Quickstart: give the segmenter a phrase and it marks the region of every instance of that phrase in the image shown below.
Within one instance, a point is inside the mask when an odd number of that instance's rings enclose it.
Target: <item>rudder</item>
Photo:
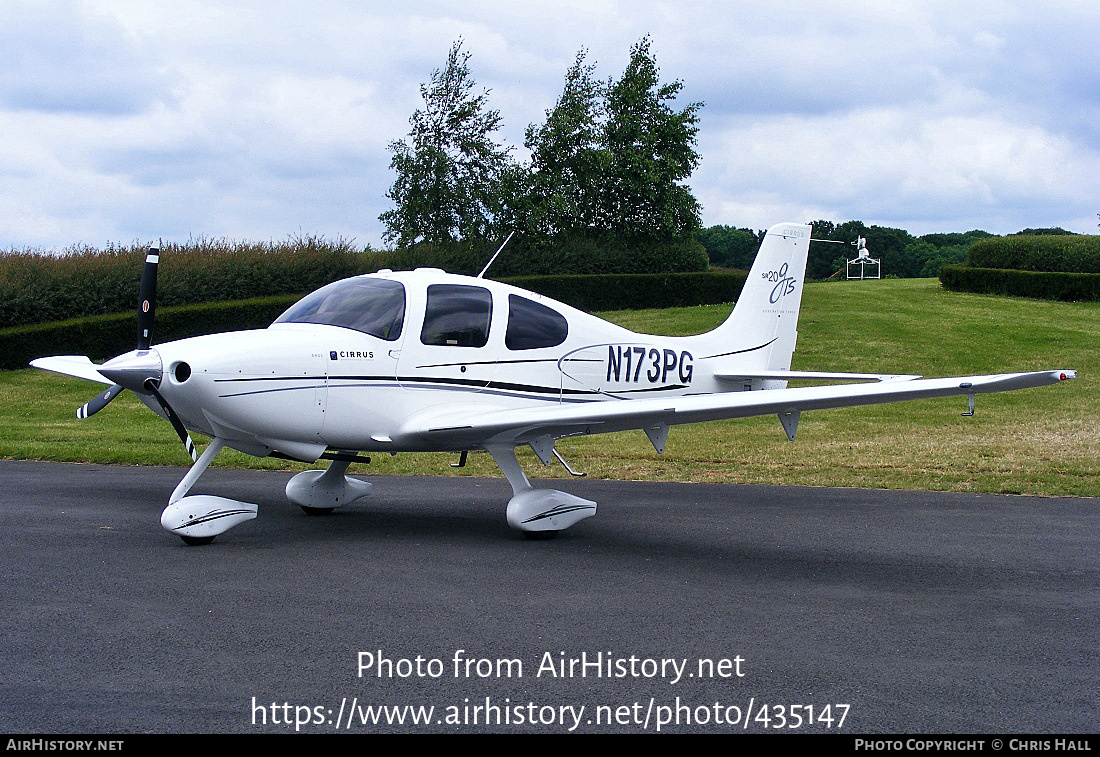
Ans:
[[[774,226],[768,230],[756,256],[734,310],[724,323],[701,338],[712,357],[729,357],[728,365],[734,365],[743,370],[789,370],[797,336],[797,325],[812,227],[806,224],[785,223]]]

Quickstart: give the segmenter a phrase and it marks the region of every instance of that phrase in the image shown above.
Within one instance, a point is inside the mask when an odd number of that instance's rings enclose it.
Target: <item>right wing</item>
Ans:
[[[612,432],[763,415],[941,397],[973,395],[1049,385],[1075,377],[1075,371],[1049,371],[930,379],[890,380],[873,383],[717,393],[666,398],[598,401],[486,412],[465,407],[428,411],[411,417],[394,442],[415,443],[428,448],[474,449],[489,444],[523,444],[548,435],[556,437]]]

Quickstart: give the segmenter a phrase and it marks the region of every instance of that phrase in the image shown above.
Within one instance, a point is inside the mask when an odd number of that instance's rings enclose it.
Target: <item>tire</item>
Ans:
[[[187,546],[200,546],[209,544],[214,541],[215,536],[199,537],[180,535],[180,537]]]

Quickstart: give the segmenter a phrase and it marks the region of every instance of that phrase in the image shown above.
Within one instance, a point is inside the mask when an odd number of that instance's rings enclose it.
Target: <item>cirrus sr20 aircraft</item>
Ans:
[[[298,473],[286,486],[287,497],[310,513],[328,512],[369,494],[372,484],[344,475],[350,463],[368,461],[358,453],[433,451],[460,453],[462,463],[470,450],[487,450],[512,486],[506,521],[530,537],[548,537],[596,513],[596,503],[558,490],[533,487],[517,461],[515,448],[527,444],[546,466],[557,456],[555,441],[573,436],[641,429],[661,454],[671,425],[776,413],[792,441],[802,411],[956,395],[968,396],[972,413],[974,395],[1055,384],[1076,374],[1066,370],[928,379],[917,376],[790,371],[812,227],[787,223],[769,229],[731,316],[711,332],[686,338],[638,334],[558,302],[503,283],[425,268],[405,273],[385,270],[332,283],[301,299],[266,329],[208,335],[151,345],[158,249],[150,248],[141,283],[138,349],[96,366],[87,357],[59,356],[33,360],[35,367],[99,382],[111,387],[76,412],[80,418],[91,416],[125,388],[172,424],[194,460],[196,453],[187,429],[212,439],[171,495],[160,523],[189,544],[203,544],[232,527],[256,517],[257,505],[215,496],[186,494],[224,445],[254,456],[278,456],[303,461],[332,460],[327,469]],[[786,388],[789,380],[844,381],[848,383]]]

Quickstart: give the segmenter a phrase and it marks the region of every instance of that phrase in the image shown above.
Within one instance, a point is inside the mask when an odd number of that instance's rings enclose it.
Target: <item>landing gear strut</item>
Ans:
[[[553,489],[534,489],[524,473],[515,456],[515,447],[510,445],[491,445],[486,448],[513,488],[513,496],[507,505],[507,521],[510,526],[523,532],[528,539],[552,539],[557,533],[583,519],[595,514],[597,506],[595,502]]]

